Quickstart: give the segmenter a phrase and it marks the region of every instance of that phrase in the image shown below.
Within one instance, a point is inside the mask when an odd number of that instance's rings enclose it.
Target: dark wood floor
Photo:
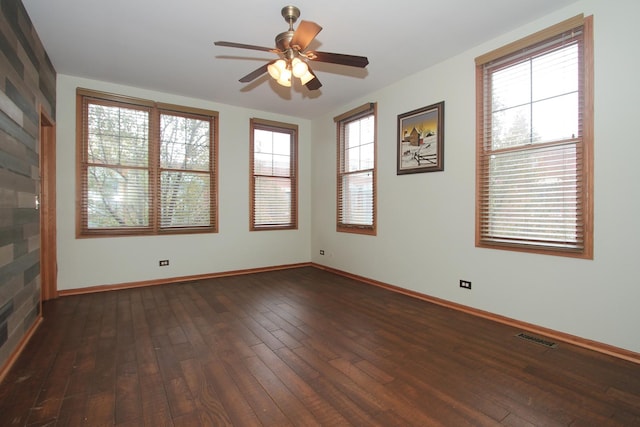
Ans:
[[[640,426],[640,365],[561,343],[555,350],[514,337],[519,330],[308,267],[296,269],[62,298],[44,305],[45,320],[0,387],[0,425],[116,426],[315,426],[366,426],[497,425],[520,426]]]

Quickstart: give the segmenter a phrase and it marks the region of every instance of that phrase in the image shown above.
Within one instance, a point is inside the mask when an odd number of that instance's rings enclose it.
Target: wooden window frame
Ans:
[[[476,212],[475,241],[476,247],[507,250],[578,258],[593,259],[593,86],[593,16],[585,17],[579,15],[476,58],[476,103],[477,107],[476,124]],[[581,211],[577,218],[581,219],[578,231],[583,236],[581,246],[573,248],[559,247],[550,244],[530,242],[526,244],[515,242],[496,241],[483,236],[482,231],[485,224],[482,214],[482,203],[486,190],[483,183],[488,181],[483,178],[488,172],[488,162],[482,162],[486,157],[484,148],[485,144],[485,126],[490,129],[485,120],[484,66],[494,61],[516,54],[579,27],[582,27],[582,54],[580,65],[582,65],[580,85],[579,89],[582,115],[582,123],[577,150],[581,150],[582,161],[577,168],[581,180],[582,190],[579,196]]]
[[[293,230],[298,229],[298,125],[256,118],[250,119],[250,147],[249,151],[250,159],[250,165],[249,169],[250,177],[250,231],[283,230]],[[254,173],[254,156],[255,130],[261,130],[289,134],[290,138],[290,157],[289,178],[291,181],[291,220],[289,223],[263,225],[256,225],[256,190],[255,181],[258,176],[275,176],[273,175],[258,175]]]
[[[91,90],[78,87],[76,94],[76,238],[185,234],[204,233],[218,233],[218,228],[218,112],[210,110],[158,102],[121,95]],[[92,102],[148,111],[149,115],[149,141],[148,166],[140,169],[148,170],[149,176],[148,200],[149,206],[149,225],[145,227],[105,228],[88,229],[86,212],[88,186],[86,176],[88,164],[85,160],[87,156],[87,125],[85,121],[86,106]],[[160,224],[160,176],[162,168],[160,166],[160,117],[163,114],[182,116],[206,120],[210,123],[209,162],[208,174],[210,183],[209,218],[209,226],[191,226],[162,228]]]
[[[337,152],[336,183],[337,187],[336,202],[336,230],[339,232],[351,233],[375,236],[377,233],[377,103],[367,103],[346,112],[333,118],[336,125]],[[345,152],[344,147],[344,129],[346,124],[372,115],[374,120],[373,141],[374,160],[372,169],[368,169],[372,172],[372,225],[366,225],[345,223],[341,220],[343,187],[342,189],[343,176],[347,175],[351,172],[346,172],[344,169]],[[367,171],[365,170],[359,170],[358,172]]]

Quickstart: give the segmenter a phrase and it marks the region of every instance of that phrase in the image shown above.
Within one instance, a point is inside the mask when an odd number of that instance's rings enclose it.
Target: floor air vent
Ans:
[[[522,339],[551,348],[556,348],[557,344],[553,342],[534,336],[524,333],[520,333],[516,335],[516,336]]]

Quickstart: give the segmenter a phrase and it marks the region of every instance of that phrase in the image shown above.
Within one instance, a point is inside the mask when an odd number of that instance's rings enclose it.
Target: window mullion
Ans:
[[[160,114],[156,104],[152,109],[150,113],[149,128],[149,183],[149,202],[150,206],[149,213],[150,218],[149,220],[155,234],[159,233],[160,227],[159,223],[160,221],[160,149]]]
[[[528,61],[529,75],[529,106],[528,104],[529,110],[529,133],[528,137],[529,139],[529,144],[533,143],[534,134],[533,99],[533,63],[531,57]]]

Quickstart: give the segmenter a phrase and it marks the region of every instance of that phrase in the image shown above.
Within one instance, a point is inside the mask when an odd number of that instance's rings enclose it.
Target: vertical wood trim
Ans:
[[[75,205],[76,219],[75,224],[76,234],[76,238],[82,237],[83,221],[82,213],[83,207],[82,199],[83,189],[83,171],[82,171],[84,147],[83,146],[84,120],[84,108],[83,103],[84,97],[82,92],[79,88],[76,93],[76,160],[75,164],[76,170],[76,190]]]
[[[378,155],[378,134],[377,130],[378,126],[377,101],[373,103],[371,103],[373,115],[374,115],[374,128],[373,132],[374,136],[374,155],[373,178],[372,189],[373,193],[372,198],[373,205],[372,210],[373,220],[373,224],[371,235],[377,235],[378,212],[377,210],[378,198],[377,194],[378,190],[377,186],[378,170],[378,161],[377,163]]]
[[[342,148],[341,129],[341,125],[340,121],[334,119],[336,126],[336,167],[335,171],[336,175],[336,217],[336,231],[340,231],[340,229],[341,191],[342,186],[341,181],[341,152]]]
[[[291,208],[293,227],[295,230],[299,229],[299,177],[299,132],[297,124],[295,130],[291,138],[290,144],[291,148],[291,155],[290,160],[292,177],[291,178],[292,191]]]
[[[483,167],[479,161],[483,157],[482,148],[482,144],[484,132],[484,121],[483,88],[483,69],[482,65],[476,65],[476,171],[475,194],[475,245],[478,246],[481,242],[481,234],[480,230],[481,220],[480,213],[481,209],[482,181],[482,175]]]
[[[255,177],[254,173],[255,151],[255,131],[254,127],[257,122],[255,118],[250,118],[249,137],[249,231],[255,231]]]
[[[219,142],[219,113],[215,112],[211,118],[213,126],[213,133],[210,133],[210,168],[213,168],[212,178],[213,180],[213,197],[210,201],[213,229],[214,234],[219,232],[219,207],[218,203],[219,197],[219,168],[218,170],[219,162],[218,157],[220,140]]]
[[[56,151],[55,124],[41,106],[40,111],[39,143],[40,161],[40,177],[41,181],[40,198],[40,256],[41,302],[52,299],[57,298],[57,257],[56,210]]]
[[[594,193],[594,159],[593,154],[594,136],[594,39],[593,16],[592,15],[585,18],[583,27],[584,35],[584,77],[585,79],[584,90],[585,101],[583,115],[583,151],[584,161],[587,172],[583,177],[584,192],[587,199],[582,201],[585,208],[584,219],[585,224],[584,251],[584,258],[589,259],[593,259],[593,227],[594,203],[593,199]]]

